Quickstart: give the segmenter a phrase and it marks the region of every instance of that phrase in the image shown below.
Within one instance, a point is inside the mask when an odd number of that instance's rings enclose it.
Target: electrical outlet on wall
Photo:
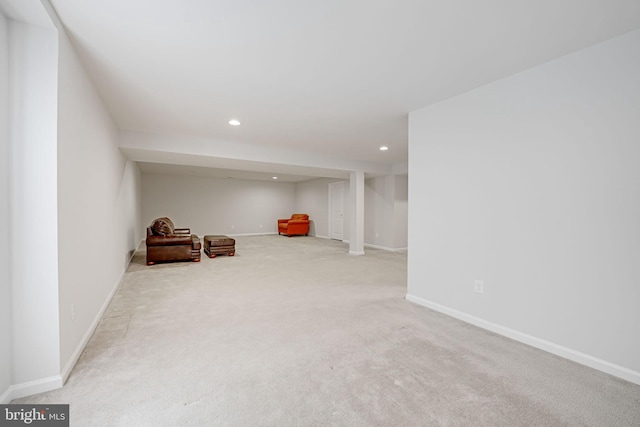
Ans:
[[[474,291],[478,293],[484,293],[484,282],[480,280],[475,280],[474,283]]]

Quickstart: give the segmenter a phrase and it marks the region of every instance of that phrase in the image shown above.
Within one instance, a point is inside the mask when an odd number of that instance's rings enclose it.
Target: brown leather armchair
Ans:
[[[154,220],[147,229],[146,248],[146,261],[147,265],[152,265],[158,262],[181,261],[188,261],[199,262],[201,258],[200,254],[201,244],[197,235],[190,234],[190,229],[186,228],[175,228],[172,221],[168,218],[165,217]]]
[[[310,223],[308,214],[293,214],[290,219],[278,219],[278,234],[284,234],[290,237],[292,235],[308,235],[309,231],[309,225]]]

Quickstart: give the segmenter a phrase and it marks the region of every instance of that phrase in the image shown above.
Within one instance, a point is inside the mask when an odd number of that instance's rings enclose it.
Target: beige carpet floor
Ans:
[[[269,236],[237,237],[236,257],[203,258],[201,263],[179,263],[145,266],[143,250],[136,254],[115,297],[64,388],[23,399],[13,403],[70,403],[71,426],[621,426],[640,426],[640,387],[475,327],[406,301],[406,255],[370,249],[365,256],[347,256],[347,244],[309,237]]]

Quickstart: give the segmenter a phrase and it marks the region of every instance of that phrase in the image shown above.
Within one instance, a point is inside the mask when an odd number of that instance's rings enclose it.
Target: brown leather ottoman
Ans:
[[[226,254],[229,256],[235,256],[235,240],[227,236],[221,235],[204,235],[204,252],[209,258],[213,258],[217,255]]]

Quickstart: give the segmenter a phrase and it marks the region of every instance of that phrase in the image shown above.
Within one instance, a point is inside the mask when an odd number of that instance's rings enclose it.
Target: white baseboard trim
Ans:
[[[233,237],[252,236],[271,235],[275,235],[279,233],[275,232],[261,232],[259,233],[244,233],[232,234],[228,234],[229,237]],[[202,236],[202,239],[204,239],[204,236]]]
[[[375,249],[383,250],[391,252],[406,252],[408,248],[392,248],[384,246],[377,245],[366,243],[365,242],[363,246]]]
[[[117,290],[122,283],[125,274],[137,250],[145,243],[145,239],[143,239],[138,247],[131,251],[128,262],[115,285],[111,290],[105,301],[89,327],[83,336],[79,344],[66,364],[61,373],[61,375],[64,385],[80,357],[83,351],[97,327],[113,298]]]
[[[24,383],[11,385],[0,397],[0,404],[6,404],[15,399],[24,397],[57,389],[63,386],[76,364],[86,345],[93,334],[121,283],[128,267],[127,265],[114,286],[91,324],[59,375],[53,376]],[[132,250],[130,255],[129,262],[130,263],[136,251]]]
[[[364,247],[366,248],[370,248],[388,251],[391,252],[407,252],[407,248],[392,248],[384,246],[376,245],[368,243],[364,243]],[[366,253],[364,252],[355,252],[353,253],[349,252],[349,254],[354,255],[363,255]],[[314,236],[316,237],[326,239],[331,239],[327,236]],[[342,243],[348,244],[351,242],[348,240],[341,240]]]
[[[63,380],[60,375],[56,375],[50,377],[27,382],[18,384],[11,385],[0,397],[0,404],[9,404],[12,400],[45,392],[57,389],[63,386]]]
[[[548,352],[583,365],[593,368],[636,384],[640,385],[640,373],[632,370],[595,357],[545,340],[525,333],[502,326],[468,314],[427,300],[410,294],[405,295],[406,300],[431,309],[479,327],[509,338]]]
[[[408,248],[395,248],[397,249],[392,248],[368,243],[364,243],[363,245],[365,248],[369,248],[382,250],[392,252],[406,252]],[[351,252],[350,250],[349,254],[354,255],[365,255],[364,251]],[[350,240],[342,240],[342,242],[346,244],[350,244]]]
[[[117,290],[120,286],[123,280],[126,269],[121,274],[119,279],[109,293],[102,306],[76,348],[62,370],[61,375],[64,385],[80,357],[84,349],[95,331],[114,296]],[[133,255],[129,261],[130,262],[133,257]]]

